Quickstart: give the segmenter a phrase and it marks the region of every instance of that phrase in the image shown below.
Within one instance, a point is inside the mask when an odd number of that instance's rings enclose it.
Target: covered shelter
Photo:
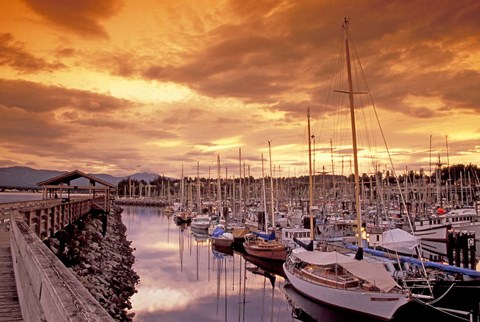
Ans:
[[[110,199],[115,197],[116,185],[110,183],[94,176],[78,170],[74,170],[37,183],[38,186],[43,187],[42,195],[43,199],[60,199],[64,202],[69,202],[72,194],[76,194],[81,197],[85,198],[85,197],[93,199],[98,202],[104,202],[104,207],[100,207],[109,212]]]

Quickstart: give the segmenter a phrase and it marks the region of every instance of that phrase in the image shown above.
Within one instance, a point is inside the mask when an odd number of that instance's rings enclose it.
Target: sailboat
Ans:
[[[287,279],[298,292],[314,300],[385,320],[390,320],[398,310],[412,300],[410,292],[398,285],[382,263],[363,258],[362,237],[362,226],[356,132],[353,92],[348,34],[349,20],[345,19],[343,26],[345,37],[345,46],[348,76],[349,94],[355,182],[355,199],[357,222],[358,249],[356,254],[345,253],[339,248],[309,251],[298,248],[291,252],[283,266]],[[310,201],[312,201],[312,178],[310,122],[310,114],[308,110]],[[311,239],[313,244],[314,235],[313,230],[313,217],[310,204],[309,210],[311,223]]]
[[[269,140],[270,175],[271,181],[271,210],[272,230],[271,234],[254,232],[244,235],[245,241],[243,244],[246,252],[250,255],[272,260],[285,261],[287,254],[287,247],[276,239],[275,231],[274,212],[273,189],[271,157],[271,143]],[[265,232],[268,232],[267,220],[265,220]]]

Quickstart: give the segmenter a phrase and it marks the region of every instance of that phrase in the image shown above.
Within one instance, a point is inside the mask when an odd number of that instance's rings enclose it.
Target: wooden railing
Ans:
[[[8,203],[4,203],[0,204],[0,219],[5,219],[10,217],[10,213],[17,211],[23,216],[30,229],[42,240],[52,236],[57,232],[63,229],[68,225],[74,222],[91,211],[92,207],[92,199],[89,197],[78,197],[67,199],[54,199]]]

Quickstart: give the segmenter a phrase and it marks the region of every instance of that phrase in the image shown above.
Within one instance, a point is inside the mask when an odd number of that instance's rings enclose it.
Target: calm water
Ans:
[[[175,224],[171,216],[163,215],[159,209],[124,206],[123,220],[127,227],[128,239],[133,241],[132,246],[137,249],[134,253],[136,258],[134,269],[140,276],[140,282],[137,288],[139,292],[132,297],[133,310],[136,314],[134,321],[295,321],[291,314],[291,308],[288,303],[283,290],[284,281],[283,277],[267,274],[270,278],[251,272],[259,269],[238,254],[229,255],[213,251],[206,236],[192,234],[189,227],[183,229]]]
[[[164,215],[162,209],[124,206],[123,220],[127,228],[127,234],[135,250],[136,262],[134,268],[140,277],[140,283],[137,287],[138,291],[132,298],[133,310],[136,314],[133,322],[160,321],[302,321],[342,322],[375,321],[368,318],[311,302],[296,292],[280,275],[282,271],[281,266],[276,266],[247,257],[236,251],[231,255],[215,252],[207,238],[191,231],[190,227],[180,227],[175,224],[172,217]],[[424,307],[413,306],[400,313],[395,322],[429,320],[433,318],[437,321],[458,321]]]
[[[1,192],[0,195],[0,203],[15,202],[21,201],[40,200],[42,199],[42,193],[38,193],[10,192]]]

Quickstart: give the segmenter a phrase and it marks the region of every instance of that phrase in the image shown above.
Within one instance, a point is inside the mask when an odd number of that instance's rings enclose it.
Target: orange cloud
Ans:
[[[267,140],[273,140],[274,161],[287,168],[302,167],[305,157],[305,116],[307,107],[311,108],[313,130],[317,140],[317,162],[330,163],[328,141],[333,137],[337,158],[348,153],[348,127],[341,123],[348,115],[347,109],[339,110],[337,101],[329,100],[331,77],[343,67],[334,64],[337,53],[341,52],[339,37],[344,16],[350,17],[352,52],[358,54],[363,64],[355,70],[365,74],[392,149],[402,163],[420,167],[426,160],[429,135],[451,138],[451,162],[469,161],[478,154],[479,127],[475,120],[480,111],[480,95],[477,89],[480,79],[480,1],[436,1],[434,6],[424,1],[235,1],[184,0],[170,1],[143,0],[129,1],[86,0],[82,1],[26,0],[6,4],[0,3],[2,23],[0,30],[0,114],[11,123],[0,136],[2,159],[23,164],[41,159],[45,167],[63,162],[117,171],[145,169],[178,175],[180,162],[215,165],[216,153],[221,154],[222,166],[237,168],[237,145],[242,147],[243,156],[258,172],[260,152],[267,153]],[[39,146],[46,151],[29,146],[28,137],[35,137],[34,128],[39,130]]]
[[[44,59],[33,55],[25,50],[23,45],[15,42],[14,37],[11,33],[0,34],[0,65],[5,65],[23,73],[33,73],[43,71],[50,72],[56,70],[62,69],[66,67],[64,64],[58,62],[54,63],[49,63]]]
[[[127,100],[118,99],[110,96],[81,90],[72,89],[20,80],[10,80],[0,79],[0,103],[7,107],[23,109],[30,112],[45,112],[67,107],[73,109],[94,112],[106,112],[124,107],[128,104]]]
[[[81,36],[88,37],[108,38],[108,33],[101,25],[99,21],[107,18],[115,14],[121,8],[122,2],[115,0],[84,0],[80,1],[70,0],[59,1],[51,0],[24,0],[27,5],[35,12],[40,15],[53,24],[71,31]]]

